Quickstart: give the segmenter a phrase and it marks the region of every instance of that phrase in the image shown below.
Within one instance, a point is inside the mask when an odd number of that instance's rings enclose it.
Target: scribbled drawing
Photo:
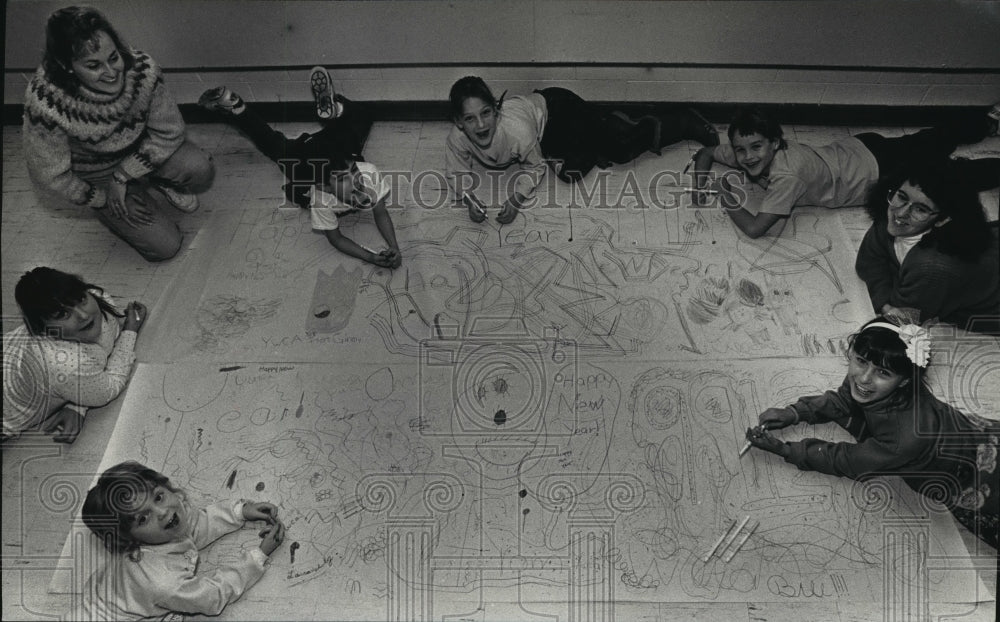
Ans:
[[[358,289],[362,279],[362,271],[359,267],[348,273],[341,265],[330,274],[318,269],[316,283],[311,303],[308,309],[305,324],[305,331],[321,333],[336,333],[342,331],[347,325],[354,311]]]
[[[557,324],[564,335],[585,349],[623,354],[640,352],[644,347],[662,337],[664,326],[669,326],[668,306],[648,295],[630,295],[623,285],[681,278],[685,272],[695,269],[698,262],[658,250],[630,251],[630,258],[620,259],[621,251],[611,245],[612,232],[606,223],[582,217],[590,225],[572,248],[564,242],[551,247],[516,245],[508,261],[499,261],[496,249],[488,253],[465,238],[449,237],[468,247],[456,253],[431,242],[422,243],[415,261],[418,265],[431,254],[442,254],[430,275],[408,268],[401,279],[394,275],[390,281],[371,283],[387,296],[369,317],[390,351],[412,355],[408,342],[433,334],[441,335],[441,325],[466,325],[489,318],[500,332],[520,323],[526,324],[533,335],[541,335],[548,325]]]
[[[684,287],[674,295],[675,306],[684,309],[683,326],[694,352],[731,350],[743,354],[759,354],[766,351],[777,352],[781,345],[774,333],[779,327],[784,328],[785,317],[780,314],[781,304],[779,299],[767,296],[755,282],[735,272],[731,263],[725,267],[712,264],[706,266],[702,274],[689,274]],[[788,321],[795,321],[795,317],[788,317]]]
[[[810,236],[799,230],[796,237],[786,235],[753,240],[738,238],[737,251],[749,264],[751,272],[760,271],[770,274],[787,275],[807,273],[814,270],[827,279],[835,288],[838,295],[845,294],[844,286],[829,256],[833,246],[829,238],[817,234]],[[797,218],[793,216],[798,222],[807,217],[815,220],[815,216]],[[814,240],[807,243],[806,239]]]
[[[694,322],[700,324],[707,324],[719,316],[722,307],[730,293],[730,284],[728,279],[707,277],[703,282],[696,295],[691,297],[688,303],[688,317]]]
[[[365,391],[367,396],[372,399],[378,401],[384,400],[391,396],[395,389],[394,384],[394,376],[390,367],[384,367],[371,374],[365,381]]]
[[[764,296],[760,287],[753,281],[743,277],[739,282],[737,289],[740,298],[740,302],[745,305],[751,307],[762,306],[764,303]]]
[[[243,336],[254,327],[269,322],[277,313],[282,303],[278,299],[252,298],[236,295],[216,295],[205,300],[195,314],[195,323],[199,332],[194,346],[197,350],[219,354],[227,352],[231,341]]]
[[[623,361],[599,362],[569,350],[553,361],[553,342],[533,339],[527,325],[505,342],[486,321],[483,336],[475,326],[455,329],[473,339],[426,339],[435,369],[393,364],[254,364],[219,373],[220,363],[193,365],[188,386],[162,366],[152,378],[172,396],[143,391],[130,395],[124,411],[144,413],[121,422],[123,434],[156,429],[170,415],[173,442],[150,447],[148,459],[195,499],[254,498],[275,502],[297,548],[272,558],[272,569],[258,585],[256,605],[327,595],[332,586],[363,585],[365,596],[343,606],[353,619],[384,619],[385,605],[431,602],[435,617],[474,610],[480,601],[522,599],[531,611],[541,599],[560,617],[576,594],[601,594],[612,603],[623,596],[648,603],[832,599],[878,602],[884,554],[880,528],[886,514],[923,511],[899,492],[855,495],[844,480],[794,470],[758,451],[739,458],[744,432],[760,411],[833,386],[843,373],[843,362],[829,358],[807,368],[790,359],[768,365],[688,361],[636,367]],[[732,519],[761,523],[734,553],[702,558]],[[233,559],[258,539],[250,528],[234,536],[236,545],[206,552],[206,569]],[[834,425],[807,431],[829,441],[839,438]],[[388,580],[392,587],[381,599],[367,593]],[[814,594],[797,592],[800,581]]]
[[[361,356],[375,344],[392,356],[419,358],[421,341],[429,337],[448,338],[447,326],[469,326],[478,318],[491,317],[500,333],[520,323],[537,339],[552,325],[587,354],[639,358],[664,351],[690,358],[717,355],[816,355],[816,346],[840,335],[836,327],[862,315],[864,297],[852,279],[845,285],[831,266],[848,261],[829,223],[810,216],[795,217],[802,238],[764,242],[743,240],[722,215],[696,210],[641,211],[643,219],[625,218],[624,210],[573,210],[573,233],[565,210],[528,210],[513,226],[494,229],[469,225],[456,213],[442,211],[431,214],[400,213],[397,228],[405,261],[397,271],[361,265],[333,251],[322,237],[306,233],[308,220],[255,218],[238,228],[221,258],[211,266],[200,308],[204,316],[189,331],[187,356],[224,353],[254,360],[296,356],[300,360],[323,361],[331,346]],[[274,292],[281,316],[305,313],[304,324],[258,321],[248,331],[237,300],[227,309],[217,293],[236,287]],[[816,341],[803,341],[800,317],[817,318]],[[236,313],[229,330],[210,330],[228,313]],[[718,266],[719,250],[736,248],[726,256],[727,265]],[[797,295],[774,295],[776,288]]]
[[[882,547],[873,517],[849,501],[844,481],[818,479],[802,472],[785,479],[769,462],[752,453],[742,460],[736,456],[743,432],[762,408],[756,381],[718,372],[697,372],[685,365],[682,370],[653,368],[635,378],[627,404],[632,419],[633,435],[641,456],[640,468],[647,473],[652,491],[663,499],[626,520],[623,530],[633,529],[644,547],[625,547],[633,564],[648,571],[643,580],[677,584],[692,597],[718,597],[728,591],[753,590],[771,573],[772,588],[801,579],[824,585],[829,595],[864,589],[856,583],[849,589],[839,578],[836,591],[828,574],[832,569],[879,564]],[[786,405],[801,395],[821,393],[839,373],[791,369],[765,378],[775,405]],[[761,523],[732,560],[736,566],[714,558],[706,563],[701,558],[725,527],[724,518],[750,515]],[[785,520],[811,525],[807,534],[790,527]],[[799,561],[785,565],[780,560],[790,552]],[[766,571],[761,560],[770,560]]]
[[[229,380],[229,376],[224,373],[216,373],[207,375],[198,373],[179,365],[163,376],[161,391],[164,402],[171,409],[179,413],[192,412],[212,404],[224,391]],[[189,390],[197,384],[199,391]]]
[[[458,240],[465,248],[451,249],[437,245],[424,245],[417,250],[411,262],[417,266],[429,266],[424,269],[407,266],[396,272],[385,282],[372,282],[371,285],[383,293],[385,299],[369,315],[372,324],[377,329],[389,351],[411,355],[417,354],[419,341],[428,337],[441,325],[466,325],[471,313],[489,310],[494,314],[499,306],[514,306],[510,302],[503,304],[500,299],[507,295],[498,280],[489,273],[485,257],[464,238]]]

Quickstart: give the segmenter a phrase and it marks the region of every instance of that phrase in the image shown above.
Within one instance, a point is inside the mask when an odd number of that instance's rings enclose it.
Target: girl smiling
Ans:
[[[998,505],[1000,501],[1000,474],[996,462],[1000,433],[1000,422],[966,414],[937,399],[922,381],[931,351],[928,331],[914,325],[897,326],[879,317],[863,326],[850,340],[847,375],[839,388],[820,395],[803,397],[789,407],[766,409],[759,417],[760,426],[747,430],[747,438],[754,447],[779,455],[802,470],[811,470],[858,480],[876,476],[898,475],[914,490],[942,501],[959,522],[992,546],[998,547]],[[816,424],[834,422],[852,435],[858,442],[830,442],[814,438],[785,443],[769,432],[800,423]]]
[[[131,302],[122,314],[99,287],[85,282],[77,276],[46,267],[37,267],[22,276],[15,288],[15,297],[25,324],[4,335],[3,368],[3,434],[5,439],[37,426],[47,433],[54,433],[54,442],[72,443],[81,431],[88,408],[102,406],[114,399],[124,390],[130,377],[136,337],[147,316],[146,307],[138,302]]]
[[[236,600],[264,574],[269,557],[284,540],[284,529],[273,504],[240,500],[215,503],[199,510],[191,506],[184,492],[174,487],[165,475],[131,460],[112,467],[103,473],[94,487],[89,491],[82,510],[82,519],[111,553],[106,563],[89,578],[81,601],[67,618],[81,620],[111,620],[166,619],[177,613],[195,613],[217,615],[230,603]],[[267,525],[260,533],[260,545],[243,553],[236,562],[204,573],[198,573],[199,551],[226,534],[240,529],[247,521],[264,521]]]

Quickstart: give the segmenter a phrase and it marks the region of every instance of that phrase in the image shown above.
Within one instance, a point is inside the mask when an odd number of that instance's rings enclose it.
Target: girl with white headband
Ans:
[[[998,500],[1000,496],[997,462],[1000,422],[961,412],[936,398],[923,382],[930,351],[930,339],[926,330],[916,325],[898,326],[877,317],[850,338],[847,376],[838,389],[820,395],[804,397],[786,408],[769,408],[759,415],[760,426],[747,430],[747,439],[753,446],[778,455],[803,470],[812,470],[859,480],[878,475],[899,475],[914,490],[943,501],[958,521],[994,548],[998,545]],[[832,421],[848,431],[858,442],[831,442],[813,438],[786,443],[768,432],[799,423],[819,424]]]

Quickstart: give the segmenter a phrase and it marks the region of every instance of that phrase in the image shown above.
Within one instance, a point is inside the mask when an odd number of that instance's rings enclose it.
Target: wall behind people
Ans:
[[[170,83],[181,102],[194,101],[207,84],[227,83],[256,101],[307,100],[305,69],[317,63],[328,65],[344,90],[359,99],[407,101],[441,100],[454,79],[473,71],[489,76],[492,86],[519,91],[554,83],[572,88],[590,99],[612,101],[772,102],[895,105],[973,105],[993,103],[1000,85],[1000,47],[994,43],[1000,28],[1000,3],[972,0],[880,1],[697,1],[647,2],[531,0],[484,2],[409,1],[207,0],[90,0],[138,47],[150,53],[168,70]],[[21,103],[25,83],[42,55],[44,21],[51,11],[71,2],[12,0],[6,4],[5,103]]]

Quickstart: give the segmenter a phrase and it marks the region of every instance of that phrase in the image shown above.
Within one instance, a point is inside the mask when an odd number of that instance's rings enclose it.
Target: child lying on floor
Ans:
[[[357,104],[335,93],[328,73],[320,66],[312,70],[311,82],[318,115],[325,123],[323,130],[311,134],[305,133],[293,140],[272,128],[248,107],[240,96],[222,85],[206,91],[198,101],[202,107],[218,113],[245,133],[262,153],[280,165],[288,183],[285,187],[287,197],[302,207],[310,209],[313,228],[324,232],[332,245],[341,252],[381,267],[398,268],[402,261],[391,218],[386,208],[390,185],[374,165],[363,161],[361,150],[371,122]],[[340,233],[338,217],[347,213],[372,209],[375,223],[388,248],[379,252],[364,247]]]

